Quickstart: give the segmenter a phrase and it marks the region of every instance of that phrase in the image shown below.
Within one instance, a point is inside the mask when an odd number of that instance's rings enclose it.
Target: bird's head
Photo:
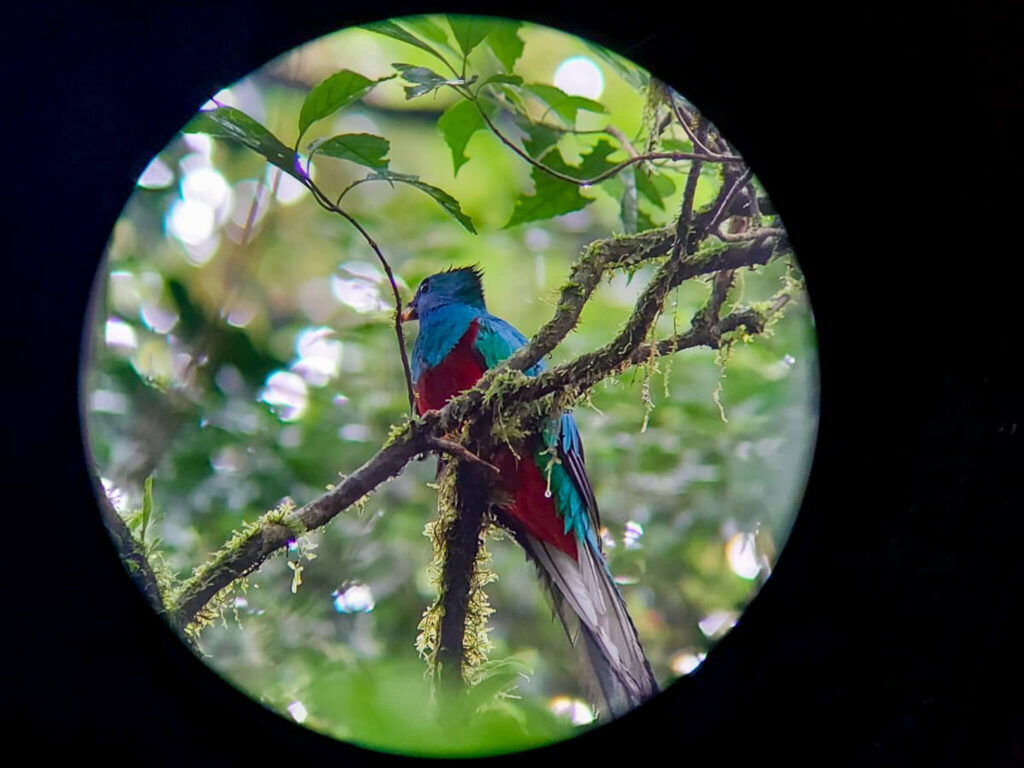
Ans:
[[[482,281],[482,272],[478,266],[470,266],[450,269],[434,274],[422,280],[413,299],[407,306],[402,315],[403,321],[417,319],[422,315],[442,306],[456,304],[464,304],[481,310],[485,309]]]

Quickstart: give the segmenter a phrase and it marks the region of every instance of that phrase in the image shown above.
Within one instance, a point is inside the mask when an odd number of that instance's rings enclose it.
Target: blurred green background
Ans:
[[[301,505],[370,457],[408,407],[391,319],[390,290],[372,253],[351,225],[317,207],[307,191],[247,149],[199,134],[176,135],[147,168],[113,231],[104,272],[99,275],[84,385],[85,415],[95,468],[120,510],[140,507],[144,479],[153,474],[156,516],[149,529],[170,568],[184,578],[239,527],[289,497]],[[590,726],[592,716],[576,680],[576,656],[546,604],[533,569],[510,538],[489,541],[498,581],[489,586],[494,660],[505,660],[518,697],[493,697],[465,729],[444,729],[432,719],[423,663],[413,647],[421,614],[435,597],[425,570],[432,554],[422,529],[435,513],[434,459],[410,464],[405,473],[301,543],[302,584],[293,595],[289,557],[274,557],[249,579],[249,588],[201,638],[203,658],[214,670],[269,707],[320,731],[380,749],[428,754],[501,752],[562,739]],[[812,317],[806,298],[791,304],[771,335],[738,343],[723,370],[711,349],[686,350],[663,362],[649,382],[655,406],[643,433],[642,369],[601,382],[576,413],[603,522],[606,553],[661,685],[691,672],[755,594],[787,537],[808,473],[817,420],[817,363]],[[360,185],[345,198],[347,208],[371,232],[399,276],[407,299],[421,278],[443,267],[479,263],[484,269],[488,308],[530,336],[550,316],[571,262],[588,242],[623,230],[620,179],[584,190],[593,203],[565,216],[504,228],[518,197],[531,191],[530,167],[484,130],[473,135],[458,176],[436,120],[458,97],[445,89],[408,101],[397,78],[309,130],[306,140],[338,133],[373,133],[391,140],[391,170],[415,174],[457,198],[480,234],[471,235],[420,190],[378,182]],[[310,87],[343,67],[376,79],[393,73],[392,62],[438,67],[429,52],[367,30],[349,29],[290,52],[215,97],[262,122],[289,146],[296,140],[296,116]],[[608,113],[578,112],[575,128],[587,132],[612,124],[632,139],[642,135],[645,95],[636,78],[579,39],[545,28],[523,24],[506,29],[525,43],[514,71],[528,82],[553,84],[600,101]],[[607,342],[625,319],[653,268],[603,283],[584,311],[581,324],[551,357],[554,364]],[[729,303],[765,300],[778,290],[787,259],[739,275]],[[697,279],[678,288],[659,323],[660,334],[683,329],[710,289]],[[676,183],[660,208],[641,198],[641,222],[666,225],[678,210],[687,162],[663,170]],[[315,182],[334,195],[366,169],[323,157],[314,163]],[[470,70],[485,75],[504,70],[491,47],[482,44],[469,56]],[[601,134],[565,134],[557,146],[569,164]],[[696,202],[708,202],[721,183],[714,169],[702,174]],[[406,26],[424,39],[449,28],[438,18]],[[241,242],[256,190],[263,190],[248,245]],[[573,56],[586,59],[573,76],[555,74]],[[676,126],[665,137],[686,138]]]

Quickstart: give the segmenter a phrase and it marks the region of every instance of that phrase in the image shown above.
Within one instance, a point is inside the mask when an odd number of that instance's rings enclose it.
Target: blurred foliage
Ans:
[[[257,147],[195,133],[179,134],[155,157],[117,223],[97,285],[85,386],[88,432],[95,465],[122,509],[141,508],[133,521],[172,572],[183,578],[238,528],[289,497],[301,505],[371,456],[408,407],[389,305],[390,290],[371,250],[349,223],[318,208],[287,156],[301,136],[316,183],[333,197],[348,188],[343,205],[371,233],[393,266],[407,299],[420,278],[448,265],[482,264],[490,309],[530,335],[548,318],[572,260],[588,242],[619,230],[666,225],[678,212],[688,162],[634,166],[599,185],[579,189],[532,168],[490,133],[476,109],[435,78],[473,83],[487,98],[483,111],[551,168],[589,178],[627,157],[602,129],[610,124],[642,146],[649,132],[648,75],[612,53],[544,27],[432,16],[340,32],[294,50],[217,95],[215,101],[274,134]],[[469,715],[457,729],[440,727],[414,644],[421,615],[433,598],[425,525],[436,513],[433,459],[419,462],[288,554],[265,563],[200,641],[207,663],[267,706],[328,734],[377,748],[422,754],[502,752],[576,734],[564,696],[580,700],[575,653],[549,611],[533,571],[511,539],[492,535],[491,638],[495,646]],[[606,551],[659,681],[666,686],[690,669],[752,597],[787,536],[807,475],[817,420],[816,349],[809,305],[801,299],[767,335],[736,344],[725,364],[712,350],[694,349],[660,361],[648,383],[654,407],[643,433],[645,367],[602,382],[577,412],[591,478],[601,507]],[[573,332],[552,356],[556,363],[605,343],[624,321],[653,267],[602,284]],[[740,273],[727,305],[768,299],[795,263],[786,259]],[[574,55],[586,57],[603,77],[603,89],[594,100],[553,87],[555,67]],[[680,285],[658,323],[659,334],[683,328],[709,292],[706,280]],[[467,226],[439,196],[410,184],[361,183],[370,174],[412,175],[453,199]],[[721,183],[718,166],[702,168],[696,204],[710,202]],[[675,124],[651,142],[663,151],[693,151]],[[223,138],[238,129],[207,116],[190,126]],[[301,586],[292,591],[295,565],[301,562]]]

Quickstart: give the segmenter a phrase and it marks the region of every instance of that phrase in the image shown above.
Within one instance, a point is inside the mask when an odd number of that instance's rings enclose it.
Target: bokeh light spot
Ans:
[[[731,536],[726,543],[725,550],[730,567],[739,577],[750,580],[756,578],[760,572],[761,568],[757,558],[754,534],[741,532]]]
[[[355,583],[339,590],[335,590],[332,594],[334,610],[339,613],[349,614],[354,613],[369,613],[375,608],[375,600],[369,584]]]
[[[563,61],[557,68],[554,75],[554,85],[569,95],[577,95],[592,99],[598,99],[604,91],[604,77],[600,68],[592,60],[585,56],[573,56]]]
[[[308,393],[306,384],[302,377],[289,371],[277,371],[269,376],[260,395],[260,399],[272,406],[272,410],[282,421],[293,421],[301,417],[307,407]]]
[[[568,719],[575,725],[585,725],[594,721],[595,717],[593,710],[582,700],[565,696],[556,696],[549,701],[549,710],[557,716]]]
[[[167,188],[174,182],[174,173],[170,167],[159,157],[155,157],[146,167],[137,182],[138,186],[146,189],[155,190]]]

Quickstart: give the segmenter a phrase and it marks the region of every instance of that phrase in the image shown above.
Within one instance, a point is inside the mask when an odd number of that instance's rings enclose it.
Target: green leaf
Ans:
[[[144,542],[147,529],[152,516],[153,504],[152,494],[153,490],[153,476],[149,475],[145,479],[140,533],[139,537],[141,542]]]
[[[447,145],[451,148],[454,172],[456,176],[461,167],[468,159],[465,153],[465,149],[470,139],[476,131],[485,128],[485,123],[477,107],[470,101],[462,100],[449,107],[440,117],[437,124]]]
[[[511,22],[502,20],[495,23],[487,37],[487,43],[498,60],[510,73],[513,69],[516,62],[522,53],[524,45],[517,33],[521,26],[521,22]]]
[[[392,66],[401,73],[402,78],[415,85],[405,87],[407,100],[433,91],[445,85],[470,85],[478,79],[476,75],[467,80],[459,78],[447,79],[428,68],[393,62]]]
[[[648,213],[642,208],[638,208],[637,219],[637,231],[640,232],[655,228],[660,226],[653,221]],[[630,273],[630,280],[632,277],[632,273]]]
[[[571,96],[555,86],[536,84],[525,85],[525,89],[537,97],[570,125],[574,125],[578,110],[582,109],[587,111],[599,113],[607,113],[606,109],[602,104],[581,96]]]
[[[664,199],[675,192],[675,185],[669,177],[662,173],[649,173],[636,165],[635,172],[638,192],[659,208],[664,210]]]
[[[367,25],[363,28],[370,31],[390,37],[415,46],[430,53],[442,61],[445,61],[442,55],[434,48],[427,43],[421,40],[394,22],[390,21],[384,21],[378,23]]]
[[[393,67],[400,72],[403,79],[415,85],[405,87],[406,96],[407,100],[434,90],[446,84],[447,80],[428,68],[398,63],[393,63]]]
[[[531,157],[538,160],[542,159],[545,155],[560,139],[564,134],[564,132],[552,127],[536,124],[521,116],[516,116],[515,123],[526,135],[523,141],[524,148]]]
[[[220,107],[215,109],[202,111],[195,115],[182,130],[183,133],[205,133],[216,138],[227,139],[241,144],[257,152],[273,164],[300,180],[304,180],[304,175],[296,166],[296,157],[293,151],[287,147],[266,128],[244,113],[231,107]]]
[[[606,138],[601,138],[589,151],[581,157],[581,162],[579,166],[566,166],[567,170],[562,172],[582,180],[594,178],[618,164],[607,160],[608,156],[622,150],[618,147],[612,144]]]
[[[670,137],[666,137],[661,140],[661,147],[666,151],[672,151],[690,153],[694,153],[694,147],[691,141],[687,140],[681,140]]]
[[[498,83],[519,86],[524,82],[520,76],[499,73],[488,77],[478,86],[481,88],[490,84],[496,84]]]
[[[301,108],[298,125],[300,136],[304,134],[311,124],[331,114],[337,110],[357,100],[367,93],[377,83],[360,74],[346,69],[333,74],[314,87],[307,96]]]
[[[390,148],[389,141],[382,137],[370,134],[343,134],[314,142],[309,147],[310,157],[317,153],[328,156],[348,160],[375,169],[386,168],[389,162],[386,158]]]
[[[637,232],[638,206],[638,196],[636,186],[636,174],[632,172],[634,168],[628,168],[625,173],[619,174],[623,181],[623,192],[620,198],[620,216],[623,226],[623,231],[628,234]]]
[[[402,22],[406,27],[437,44],[449,46],[448,35],[442,26],[433,21],[430,17],[427,16],[403,17]]]
[[[586,40],[589,48],[599,56],[617,72],[634,90],[641,91],[647,87],[650,76],[646,71],[638,68],[627,60],[598,44]]]
[[[459,202],[445,191],[421,181],[417,175],[404,174],[382,169],[373,174],[369,178],[376,178],[393,182],[400,182],[413,186],[429,195],[451,216],[472,233],[477,234],[471,219],[462,211]]]
[[[458,16],[448,15],[447,19],[457,42],[464,55],[468,55],[488,34],[494,26],[494,22],[484,17],[474,16]]]
[[[672,195],[676,190],[676,186],[672,179],[665,173],[655,173],[652,177],[655,188],[663,199]]]
[[[531,221],[547,219],[581,209],[593,201],[581,194],[579,186],[555,177],[534,166],[531,175],[535,187],[533,195],[522,195],[517,199],[511,216],[504,228]],[[556,171],[582,180],[592,178],[614,166],[606,160],[607,155],[618,150],[607,141],[603,139],[583,157],[580,166],[569,166],[558,152],[552,152],[544,159],[544,165]]]

